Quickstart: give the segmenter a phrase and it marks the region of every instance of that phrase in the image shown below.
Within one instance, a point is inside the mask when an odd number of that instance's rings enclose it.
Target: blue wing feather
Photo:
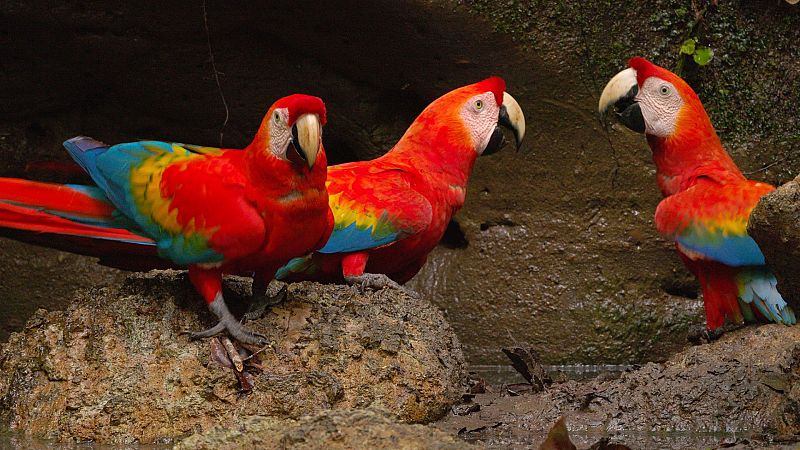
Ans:
[[[394,242],[398,236],[396,232],[384,235],[376,235],[373,227],[359,228],[355,222],[347,226],[333,231],[328,241],[324,247],[317,252],[322,253],[339,253],[350,252],[379,247]]]
[[[171,144],[157,141],[145,141],[120,144],[109,146],[91,138],[80,136],[65,141],[63,145],[72,157],[87,173],[116,207],[131,218],[137,217],[137,212],[129,196],[127,183],[130,175],[131,169],[158,151],[173,152]]]
[[[710,236],[706,233],[700,234],[691,232],[676,236],[676,241],[684,248],[701,255],[707,259],[714,260],[733,267],[746,266],[758,266],[766,264],[764,256],[757,244],[749,235],[732,235],[724,236],[720,233],[714,236]]]
[[[150,218],[143,215],[138,211],[131,189],[131,173],[144,161],[152,156],[167,153],[175,153],[175,148],[172,143],[157,141],[146,141],[118,144],[110,147],[88,137],[77,137],[64,142],[65,147],[76,162],[81,165],[111,202],[121,213],[117,221],[130,230],[143,230],[142,234],[155,240],[160,255],[182,265],[206,262],[219,262],[224,258],[221,254],[206,246],[203,237],[196,234],[187,236],[168,233]]]

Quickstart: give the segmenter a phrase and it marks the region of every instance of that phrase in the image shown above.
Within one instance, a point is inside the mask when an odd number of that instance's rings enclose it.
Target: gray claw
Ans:
[[[189,336],[193,339],[206,338],[214,336],[224,331],[225,330],[225,326],[221,321],[214,326],[208,329],[202,331],[196,332],[188,332]]]
[[[260,334],[251,331],[246,328],[238,321],[234,317],[229,311],[226,306],[223,298],[220,292],[216,297],[213,302],[209,304],[209,308],[219,319],[218,324],[207,330],[189,333],[191,338],[204,338],[213,336],[226,330],[230,336],[241,343],[257,345],[261,346],[266,345],[267,341],[266,337]]]
[[[255,320],[261,317],[268,307],[281,303],[286,298],[288,285],[284,283],[276,282],[271,283],[261,291],[254,280],[253,289],[253,299],[249,310],[244,315],[244,320]]]
[[[402,286],[384,274],[363,273],[362,275],[345,277],[345,281],[349,284],[358,286],[361,288],[362,294],[368,288],[376,290],[387,288],[391,288],[399,290],[415,298],[419,298],[419,294],[413,290]]]

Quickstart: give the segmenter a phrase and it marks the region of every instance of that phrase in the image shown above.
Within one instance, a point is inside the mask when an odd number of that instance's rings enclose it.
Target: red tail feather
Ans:
[[[171,267],[170,263],[158,257],[156,246],[152,240],[114,225],[113,214],[115,210],[112,204],[103,198],[92,194],[91,190],[77,186],[62,185],[7,178],[0,178],[0,235],[25,242],[94,257],[100,258],[102,264],[126,270],[146,270]]]
[[[120,229],[91,226],[72,221],[32,209],[0,202],[0,227],[5,228],[30,231],[41,233],[50,233],[92,237],[146,243],[153,241],[148,238],[142,237],[124,229]]]
[[[0,200],[9,201],[19,205],[26,205],[31,207],[55,210],[87,218],[110,219],[115,208],[110,202],[95,197],[75,187],[64,185],[31,181],[22,179],[8,178],[0,178]]]
[[[734,278],[734,274],[730,269],[726,267],[727,270],[719,270],[718,268],[708,267],[703,285],[703,290],[704,300],[707,317],[707,327],[710,329],[715,329],[721,326],[726,319],[736,323],[742,323],[744,320],[738,301],[738,287]]]
[[[698,279],[702,288],[707,325],[707,329],[714,330],[723,325],[726,320],[741,324],[744,320],[738,301],[739,290],[735,277],[737,269],[712,261],[698,261],[692,260],[679,251],[682,258],[688,267]]]

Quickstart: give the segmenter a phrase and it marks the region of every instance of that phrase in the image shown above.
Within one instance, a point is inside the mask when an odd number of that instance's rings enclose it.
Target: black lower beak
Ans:
[[[306,165],[308,163],[306,155],[302,148],[300,148],[299,140],[298,135],[298,130],[295,124],[292,128],[292,138],[289,143],[286,153],[286,158],[294,163],[298,164],[302,164]]]
[[[625,96],[619,99],[614,105],[614,110],[620,122],[628,128],[636,132],[641,133],[645,133],[645,122],[642,114],[640,105],[635,100],[638,90],[638,86],[634,85]]]
[[[518,152],[522,144],[521,136],[519,135],[519,131],[512,122],[508,114],[507,109],[505,105],[501,105],[498,118],[498,125],[502,126],[512,131],[515,138],[516,148]]]
[[[504,147],[506,143],[505,137],[503,133],[498,126],[496,127],[493,132],[487,145],[485,149],[480,155],[489,155],[495,153]]]

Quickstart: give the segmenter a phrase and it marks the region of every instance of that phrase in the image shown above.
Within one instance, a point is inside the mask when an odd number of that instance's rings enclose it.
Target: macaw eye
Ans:
[[[279,112],[276,111],[274,115],[274,122],[275,124],[279,124],[280,122],[280,116]]]
[[[666,96],[670,94],[670,90],[668,86],[666,85],[662,85],[661,87],[660,85],[659,91],[662,96]]]
[[[482,110],[483,106],[484,106],[482,100],[477,100],[474,105],[476,111],[478,111]]]

